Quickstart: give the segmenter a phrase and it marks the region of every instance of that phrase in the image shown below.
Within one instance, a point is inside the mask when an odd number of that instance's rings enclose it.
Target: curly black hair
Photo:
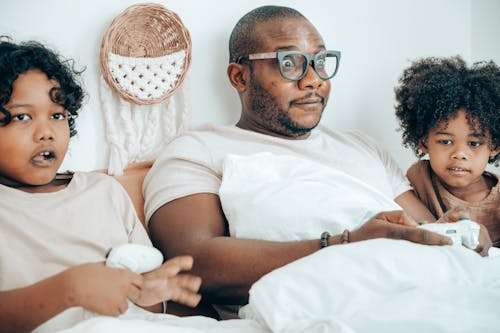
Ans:
[[[11,121],[11,113],[3,107],[10,101],[14,82],[19,75],[31,70],[39,70],[47,75],[50,80],[56,80],[59,84],[59,88],[52,88],[50,92],[50,97],[53,102],[62,106],[68,113],[68,122],[71,136],[76,135],[75,122],[84,97],[84,93],[77,79],[84,70],[78,71],[74,69],[74,61],[61,58],[58,54],[36,41],[29,41],[16,44],[10,41],[10,38],[3,36],[0,39],[0,112],[4,116],[0,121],[1,124],[6,125]]]
[[[396,100],[396,113],[402,132],[404,146],[413,150],[418,157],[422,155],[418,147],[419,141],[426,138],[429,132],[441,122],[447,122],[454,117],[459,109],[464,109],[470,126],[484,134],[490,134],[491,140],[490,144],[492,148],[500,147],[500,67],[492,61],[475,63],[469,68],[461,57],[441,58],[431,57],[415,61],[409,68],[405,69],[402,76],[399,80],[399,86],[395,88]],[[497,165],[500,157],[498,154],[488,161]]]

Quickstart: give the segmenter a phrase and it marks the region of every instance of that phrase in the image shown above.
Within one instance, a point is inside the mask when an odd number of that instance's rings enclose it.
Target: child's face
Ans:
[[[3,107],[12,114],[12,120],[7,126],[0,126],[0,183],[10,185],[22,184],[37,185],[49,184],[55,176],[66,154],[69,142],[69,128],[66,109],[50,100],[49,91],[54,87],[58,87],[58,82],[48,79],[45,74],[37,70],[31,70],[20,75],[13,84],[13,90],[10,101]]]
[[[466,114],[463,110],[459,110],[454,118],[450,119],[447,125],[444,121],[431,130],[426,140],[420,144],[420,148],[424,153],[428,153],[432,170],[444,184],[451,188],[463,188],[482,181],[482,175],[490,157],[495,156],[499,150],[491,150],[489,136],[472,130],[466,118]]]

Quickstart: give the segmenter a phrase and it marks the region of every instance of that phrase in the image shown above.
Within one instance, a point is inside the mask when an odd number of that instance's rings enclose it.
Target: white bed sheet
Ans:
[[[199,316],[181,317],[165,314],[157,314],[149,312],[132,305],[125,314],[119,317],[94,316],[68,329],[59,331],[58,333],[141,333],[145,332],[152,333],[203,333],[231,333],[235,332],[248,333],[269,333],[270,331],[262,326],[256,321],[239,319],[220,321],[207,317]]]
[[[352,244],[332,246],[276,270],[263,277],[252,286],[248,305],[240,311],[241,317],[254,320],[273,332],[385,332],[419,333],[424,332],[500,332],[500,257],[484,258],[462,246],[427,246],[404,241],[377,239]],[[228,219],[231,235],[236,237],[286,241],[305,239],[318,239],[321,232],[327,230],[339,234],[344,228],[355,229],[369,217],[383,210],[399,209],[395,203],[378,191],[345,174],[321,165],[293,157],[265,153],[248,156],[226,156],[220,195],[223,209]]]
[[[239,311],[243,318],[254,319],[273,332],[382,332],[387,333],[456,332],[500,332],[500,257],[484,258],[472,251],[460,246],[426,246],[404,241],[379,239],[326,248],[314,254],[269,273],[253,285],[250,291],[250,303]]]

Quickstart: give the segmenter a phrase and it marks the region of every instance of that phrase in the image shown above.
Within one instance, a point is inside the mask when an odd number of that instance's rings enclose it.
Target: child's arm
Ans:
[[[143,278],[139,275],[126,270],[106,267],[103,263],[91,263],[73,267],[27,287],[0,292],[0,332],[28,332],[70,307],[79,306],[100,314],[116,316],[124,312],[127,308],[127,298],[137,299],[140,294]]]
[[[429,222],[434,222],[436,219],[429,210],[417,197],[414,192],[410,190],[403,193],[395,198],[395,202],[400,205],[409,216],[418,222],[424,221]]]
[[[161,311],[160,306],[150,307],[163,301],[170,300],[193,307],[197,305],[201,299],[201,295],[197,293],[201,284],[201,278],[188,274],[178,274],[182,271],[191,270],[193,263],[193,258],[189,256],[178,256],[167,261],[160,267],[153,271],[143,274],[144,280],[139,296],[135,301],[136,304],[146,308],[151,311],[156,312]]]

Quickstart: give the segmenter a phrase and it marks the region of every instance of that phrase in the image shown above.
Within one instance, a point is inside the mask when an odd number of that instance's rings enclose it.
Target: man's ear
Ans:
[[[419,140],[418,148],[422,151],[423,155],[427,154],[428,152],[427,142],[427,138],[423,138]]]
[[[248,67],[241,64],[234,63],[230,63],[227,69],[227,74],[230,82],[233,87],[240,93],[244,92],[246,90],[248,82]]]

